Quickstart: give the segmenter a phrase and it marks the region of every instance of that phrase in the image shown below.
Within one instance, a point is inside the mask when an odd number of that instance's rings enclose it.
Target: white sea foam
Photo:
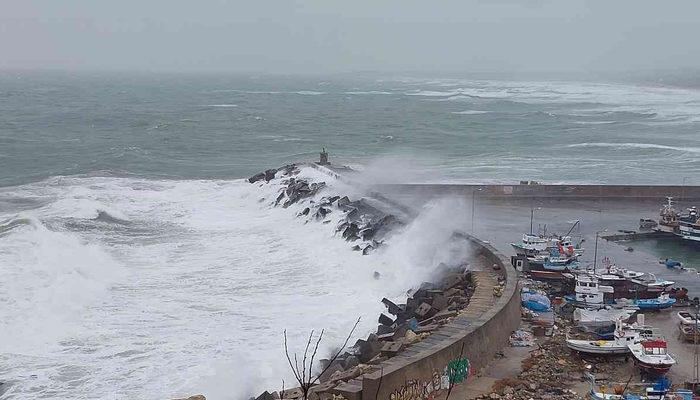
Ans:
[[[465,111],[452,112],[453,114],[466,115],[477,115],[489,113],[489,111],[477,110],[463,110]]]
[[[327,94],[324,92],[304,90],[302,91],[293,92],[300,95],[320,95]]]
[[[424,81],[423,88],[404,92],[409,96],[422,96],[447,101],[471,101],[478,99],[508,100],[528,104],[587,104],[596,105],[594,109],[576,110],[574,114],[586,114],[590,112],[626,112],[648,114],[658,123],[676,124],[681,123],[697,123],[700,119],[700,91],[691,89],[636,86],[632,85],[557,81],[557,82],[477,80],[436,80]],[[413,80],[410,86],[420,86],[420,80]],[[435,88],[450,88],[446,90],[435,90]]]
[[[350,91],[344,92],[344,94],[357,95],[389,95],[393,94],[392,92],[384,91],[370,90],[372,91]]]
[[[244,181],[163,181],[106,177],[68,178],[36,183],[1,192],[0,196],[42,198],[45,205],[20,216],[33,222],[13,229],[2,236],[0,297],[8,301],[0,310],[0,374],[10,385],[9,398],[120,398],[163,399],[201,392],[213,399],[241,399],[267,389],[278,389],[284,377],[289,387],[293,380],[283,357],[282,330],[289,330],[291,348],[300,350],[310,329],[327,329],[321,352],[325,354],[341,342],[358,316],[364,317],[356,336],[364,336],[375,328],[381,297],[402,298],[406,289],[428,278],[435,264],[459,256],[461,250],[448,246],[450,232],[460,223],[453,215],[467,215],[458,203],[441,201],[431,204],[418,219],[391,240],[388,246],[364,257],[334,232],[341,215],[336,209],[329,216],[331,223],[308,222],[295,216],[306,204],[294,205],[287,209],[270,207],[280,188],[279,184],[250,184]],[[358,194],[316,170],[304,170],[302,175],[313,180],[326,180],[330,185],[324,194]],[[124,225],[94,220],[101,210],[129,222]],[[381,272],[383,279],[374,280],[373,271]],[[0,215],[0,220],[9,220],[18,216]]]
[[[700,155],[700,148],[696,147],[681,147],[664,145],[645,143],[612,143],[602,142],[592,143],[586,142],[584,143],[580,143],[567,145],[566,147],[572,148],[581,147],[604,147],[620,149],[649,149],[670,150],[680,152],[696,153]]]

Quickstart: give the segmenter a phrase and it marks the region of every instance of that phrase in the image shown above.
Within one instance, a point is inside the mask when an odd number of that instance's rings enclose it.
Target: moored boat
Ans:
[[[602,272],[597,272],[595,275],[599,280],[602,285],[611,286],[614,288],[614,298],[630,298],[641,299],[656,298],[668,290],[675,282],[667,280],[658,280],[654,274],[635,271],[619,267],[613,264],[608,263]]]
[[[636,306],[643,310],[660,310],[670,308],[677,300],[673,298],[671,298],[666,292],[657,298],[653,299],[639,299],[634,302]]]
[[[678,219],[679,215],[678,211],[673,207],[673,197],[667,197],[667,202],[662,208],[660,212],[660,219],[656,228],[654,229],[657,231],[669,233],[677,233],[679,225]]]
[[[700,215],[696,207],[691,207],[686,214],[679,216],[678,221],[677,235],[683,239],[691,242],[700,243]]]

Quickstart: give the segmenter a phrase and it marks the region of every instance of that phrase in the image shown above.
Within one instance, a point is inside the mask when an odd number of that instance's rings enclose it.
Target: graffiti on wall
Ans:
[[[442,390],[447,390],[456,384],[464,382],[470,374],[470,365],[469,360],[465,357],[459,357],[449,361],[442,371],[434,370],[430,380],[424,381],[415,379],[406,381],[403,386],[393,391],[390,395],[389,400],[431,400]]]

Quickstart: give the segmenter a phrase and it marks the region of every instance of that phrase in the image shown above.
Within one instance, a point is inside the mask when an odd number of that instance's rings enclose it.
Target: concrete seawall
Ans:
[[[491,245],[465,233],[458,233],[461,237],[470,242],[475,252],[474,257],[484,257],[488,270],[471,272],[476,287],[467,307],[453,320],[423,340],[408,347],[396,356],[379,364],[377,370],[341,384],[332,389],[333,399],[364,400],[407,400],[430,399],[469,379],[469,374],[484,368],[503,347],[507,346],[510,335],[520,325],[520,296],[517,273],[508,260]],[[370,191],[369,195],[402,211],[409,216],[414,211],[381,194],[382,190]],[[337,171],[312,163],[313,168],[350,184],[355,183]],[[505,286],[500,297],[494,296],[494,287],[498,285],[498,278],[505,280]]]
[[[455,385],[469,379],[468,374],[483,368],[508,342],[510,334],[519,327],[520,319],[520,298],[517,282],[517,273],[505,258],[489,244],[468,235],[462,235],[474,245],[478,256],[482,256],[497,268],[492,271],[479,271],[473,273],[476,284],[476,289],[468,306],[460,315],[424,340],[411,346],[395,357],[380,364],[378,371],[364,375],[356,383],[337,388],[336,394],[350,400],[403,400],[428,399],[448,390],[450,385]],[[493,290],[499,276],[505,279],[505,288],[501,297],[494,297]]]
[[[454,195],[484,198],[521,199],[534,198],[559,199],[594,199],[645,200],[663,202],[666,196],[671,196],[679,200],[700,200],[700,186],[660,185],[612,185],[520,184],[477,185],[465,184],[381,184],[373,188],[380,192],[429,196]]]

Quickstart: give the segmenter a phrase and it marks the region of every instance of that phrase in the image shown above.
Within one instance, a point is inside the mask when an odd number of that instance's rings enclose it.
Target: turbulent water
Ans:
[[[0,75],[0,158],[3,168],[0,185],[14,185],[58,175],[86,174],[98,171],[161,178],[229,178],[247,176],[263,168],[315,157],[322,145],[328,148],[333,158],[360,165],[378,156],[407,154],[418,160],[423,180],[514,181],[525,179],[548,181],[627,183],[683,183],[700,183],[695,173],[700,167],[700,90],[685,88],[585,82],[495,81],[491,80],[366,78],[355,77],[301,78],[228,76],[4,73]]]
[[[400,297],[406,289],[429,276],[431,267],[456,255],[441,250],[453,228],[465,225],[454,215],[468,215],[462,204],[432,204],[404,231],[396,233],[384,250],[364,257],[335,235],[335,224],[306,223],[295,215],[300,210],[270,207],[279,184],[251,185],[240,178],[266,168],[314,157],[322,145],[330,150],[332,158],[374,169],[376,179],[490,181],[535,180],[624,183],[699,183],[696,172],[700,166],[700,92],[691,89],[595,83],[468,80],[383,79],[350,77],[314,78],[7,73],[0,76],[0,305],[0,376],[7,399],[120,398],[156,399],[201,392],[213,399],[238,399],[291,381],[283,356],[282,330],[289,329],[292,346],[300,346],[309,330],[327,328],[324,352],[341,342],[358,315],[364,317],[357,336],[373,330],[383,296]],[[305,176],[331,184],[326,193],[351,194],[355,190],[305,169]],[[383,278],[375,281],[373,271],[381,271]],[[397,162],[409,155],[414,162]]]

